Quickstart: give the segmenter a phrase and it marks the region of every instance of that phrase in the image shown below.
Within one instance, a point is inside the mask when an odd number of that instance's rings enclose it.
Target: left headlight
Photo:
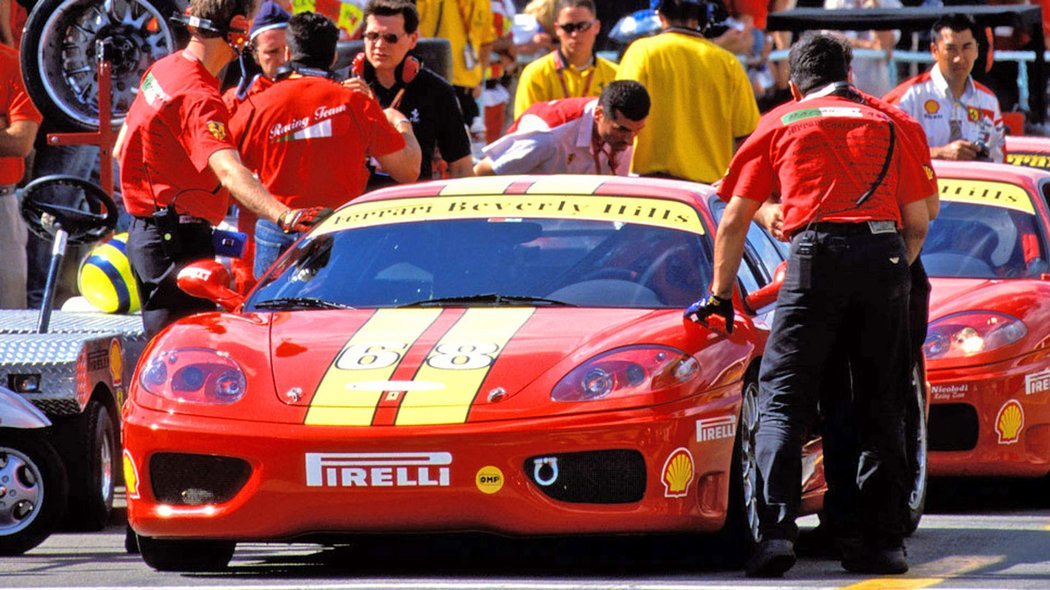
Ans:
[[[967,357],[994,350],[1016,342],[1027,334],[1027,328],[1022,321],[1010,315],[987,311],[968,311],[946,316],[929,324],[928,335],[923,346],[927,359],[956,358]]]
[[[207,404],[228,404],[240,401],[246,390],[245,373],[227,353],[201,348],[181,348],[171,350],[154,352],[143,365],[139,375],[139,382],[143,388],[152,394],[177,401]]]
[[[639,345],[612,350],[590,359],[568,373],[552,390],[552,400],[562,402],[590,401],[635,395],[641,395],[663,390],[683,384],[694,378],[699,372],[699,364],[694,358],[679,350],[670,347]]]

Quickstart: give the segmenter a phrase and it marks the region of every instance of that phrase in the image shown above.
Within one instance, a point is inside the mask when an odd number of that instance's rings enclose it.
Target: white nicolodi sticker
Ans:
[[[696,421],[696,441],[702,442],[735,437],[736,433],[736,417],[731,415],[717,418],[701,419]]]
[[[1050,369],[1046,369],[1036,373],[1025,375],[1025,391],[1026,395],[1030,395],[1040,393],[1050,392]]]
[[[305,453],[306,483],[308,487],[402,487],[449,486],[452,454],[447,452],[421,452],[417,453]]]

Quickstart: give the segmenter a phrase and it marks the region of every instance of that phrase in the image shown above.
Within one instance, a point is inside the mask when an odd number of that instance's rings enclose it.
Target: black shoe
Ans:
[[[812,529],[800,529],[794,548],[798,557],[822,560],[829,560],[840,561],[842,556],[835,537],[827,525],[821,524]]]
[[[841,564],[844,569],[853,573],[885,575],[906,573],[909,568],[905,558],[906,553],[903,547],[878,549],[865,545],[847,546],[842,546],[843,554]]]
[[[796,560],[793,543],[785,539],[769,539],[762,542],[747,564],[745,573],[747,577],[756,577],[769,578],[780,577],[795,564]]]

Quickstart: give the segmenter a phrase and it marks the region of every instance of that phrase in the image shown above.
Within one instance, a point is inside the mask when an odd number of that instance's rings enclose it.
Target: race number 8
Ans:
[[[494,362],[494,355],[499,351],[499,346],[494,343],[482,343],[480,344],[441,344],[436,347],[433,354],[427,359],[426,363],[437,369],[456,370],[468,370],[485,368]]]

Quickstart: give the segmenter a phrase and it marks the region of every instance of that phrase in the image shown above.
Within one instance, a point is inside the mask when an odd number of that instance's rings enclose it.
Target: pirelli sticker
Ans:
[[[1006,160],[1007,164],[1050,170],[1050,155],[1038,153],[1010,152],[1006,154]]]
[[[995,206],[1034,214],[1034,207],[1028,194],[1022,187],[1012,184],[1000,182],[950,178],[939,178],[938,182],[941,200]]]
[[[444,194],[440,196],[369,202],[347,206],[326,219],[318,231],[322,233],[401,222],[460,219],[520,218],[577,219],[642,224],[703,234],[703,227],[695,209],[684,202],[668,199],[648,198],[611,197],[588,195],[570,195],[528,194],[520,195],[471,195]]]
[[[417,351],[424,359],[413,375],[394,379],[406,356],[442,313],[461,313],[439,309],[381,309],[343,346],[324,376],[312,400],[305,420],[305,424],[351,426],[384,425],[423,425],[465,423],[475,399],[491,368],[510,340],[532,315],[535,308],[473,308],[467,310],[427,349]]]

